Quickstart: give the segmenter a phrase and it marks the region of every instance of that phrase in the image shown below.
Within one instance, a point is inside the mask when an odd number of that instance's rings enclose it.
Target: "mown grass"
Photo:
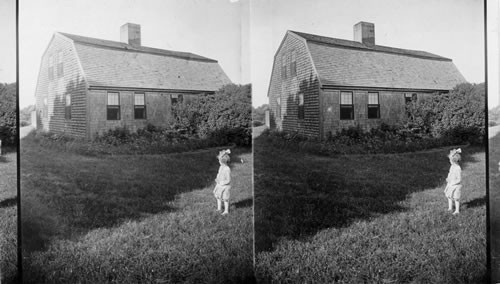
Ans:
[[[498,134],[489,139],[489,178],[490,176],[489,185],[489,200],[490,204],[489,208],[490,220],[490,230],[491,260],[492,282],[500,282],[500,205],[500,193],[498,189],[500,188],[500,168],[499,164],[500,160],[500,134]]]
[[[257,281],[264,282],[297,283],[476,283],[484,281],[486,272],[485,176],[484,149],[475,147],[464,148],[463,163],[464,195],[462,213],[456,217],[446,211],[447,203],[443,192],[449,165],[447,157],[448,149],[436,149],[432,151],[397,154],[317,156],[294,152],[278,147],[259,137],[254,142],[254,175],[256,266]]]
[[[0,159],[0,225],[1,229],[0,232],[1,263],[0,270],[2,283],[14,283],[18,280],[17,255],[17,161],[16,152],[11,151],[4,151],[4,152]]]
[[[233,170],[232,212],[226,217],[215,212],[215,200],[212,193],[214,179],[218,171],[217,149],[165,155],[136,155],[84,156],[68,150],[60,150],[58,145],[29,136],[21,141],[21,174],[24,281],[28,283],[168,283],[176,282],[195,283],[229,283],[253,280],[252,167],[252,156],[249,148],[233,148]]]

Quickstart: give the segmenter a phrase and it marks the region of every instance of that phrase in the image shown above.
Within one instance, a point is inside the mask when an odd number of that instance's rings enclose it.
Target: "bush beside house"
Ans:
[[[0,84],[0,98],[1,96],[0,105],[0,138],[4,144],[9,145],[15,145],[17,140],[16,110],[16,93],[17,87],[16,83],[6,84]]]
[[[416,131],[434,138],[438,138],[447,140],[451,143],[465,143],[480,144],[484,142],[485,128],[485,83],[477,84],[464,83],[457,85],[449,94],[435,94],[413,103],[408,107],[409,119],[406,128]]]

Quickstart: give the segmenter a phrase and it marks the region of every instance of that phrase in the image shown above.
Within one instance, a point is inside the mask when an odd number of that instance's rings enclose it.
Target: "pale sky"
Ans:
[[[499,75],[500,59],[500,46],[499,42],[500,24],[499,18],[500,12],[500,6],[498,0],[488,1],[487,14],[488,21],[487,26],[488,59],[488,107],[489,109],[493,108],[499,104],[500,90]]]
[[[248,0],[150,0],[146,1],[134,0],[43,0],[24,0],[19,1],[20,103],[21,108],[34,103],[34,96],[41,58],[52,36],[55,31],[115,41],[120,41],[120,26],[128,22],[141,25],[141,45],[150,47],[189,52],[217,60],[227,75],[234,83],[243,84],[250,83],[249,54],[248,50],[249,12]]]
[[[0,0],[0,33],[2,36],[2,40],[0,46],[0,83],[13,83],[16,79],[16,47],[15,42],[16,38],[15,7],[15,0]]]
[[[319,0],[311,1],[289,0],[252,0],[250,4],[251,24],[251,46],[250,50],[251,62],[251,74],[253,93],[253,106],[259,106],[268,102],[267,93],[274,55],[287,30],[292,30],[349,40],[353,40],[353,26],[360,21],[375,23],[375,44],[394,47],[426,51],[450,58],[468,81],[472,83],[480,83],[485,81],[484,48],[484,13],[483,0],[382,0],[372,1],[350,0]]]

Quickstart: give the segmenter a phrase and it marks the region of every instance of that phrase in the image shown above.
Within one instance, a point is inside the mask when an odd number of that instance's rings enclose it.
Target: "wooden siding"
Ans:
[[[400,125],[406,121],[405,99],[404,92],[370,90],[370,91],[356,89],[350,90],[342,90],[342,92],[353,92],[354,115],[354,119],[350,120],[340,120],[340,90],[321,90],[322,104],[322,123],[324,138],[345,128],[358,126],[365,131],[378,127],[383,123],[390,125]],[[368,92],[376,92],[379,94],[380,118],[368,118],[367,109],[368,111]],[[417,93],[417,99],[429,95],[429,93],[413,92],[406,93]]]
[[[136,132],[139,128],[143,128],[149,124],[162,127],[167,127],[172,118],[171,103],[172,94],[183,95],[183,103],[189,103],[192,99],[200,94],[173,93],[153,92],[145,92],[146,115],[146,119],[134,119],[134,94],[137,92],[129,91],[109,91],[120,93],[120,120],[107,120],[107,90],[91,90],[89,93],[89,130],[91,139],[108,131],[120,127],[125,127],[132,132]]]
[[[271,127],[286,131],[297,131],[305,135],[316,137],[320,137],[320,122],[319,83],[311,61],[304,41],[293,35],[287,33],[280,48],[275,55],[275,60],[272,72],[268,96],[270,108],[270,120]],[[299,99],[298,93],[304,94],[304,119],[299,119],[298,107]],[[295,51],[296,57],[296,76],[290,76],[291,51]],[[285,79],[282,73],[282,60],[284,54],[287,59],[286,69],[287,75]],[[278,110],[277,98],[280,98],[281,108]]]
[[[58,36],[54,36],[42,58],[38,77],[38,81],[35,93],[36,103],[37,128],[57,133],[62,133],[78,137],[86,137],[86,85],[71,43],[63,39]],[[71,119],[65,119],[65,98],[66,94],[71,94]],[[63,57],[63,76],[58,76],[57,71],[57,56],[60,51]],[[49,59],[51,56],[54,60],[53,67],[54,74],[53,79],[49,79]]]

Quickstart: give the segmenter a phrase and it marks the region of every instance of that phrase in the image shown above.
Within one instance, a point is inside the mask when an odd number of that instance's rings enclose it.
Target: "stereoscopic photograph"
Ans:
[[[153,0],[149,1],[127,0],[0,0],[0,25],[3,39],[0,49],[0,207],[1,283],[500,283],[500,94],[499,1],[463,0],[386,0],[372,1],[324,0]]]
[[[487,281],[485,130],[485,22],[483,1],[387,1],[252,1],[252,48],[259,51],[259,58],[252,57],[253,106],[262,124],[254,134],[255,262],[257,282],[314,283],[477,283]]]
[[[252,280],[253,276],[253,219],[251,131],[251,91],[246,50],[243,46],[248,28],[248,3],[235,1],[26,1],[19,1],[20,113],[28,118],[21,129],[21,208],[23,279],[25,283],[232,283]]]

